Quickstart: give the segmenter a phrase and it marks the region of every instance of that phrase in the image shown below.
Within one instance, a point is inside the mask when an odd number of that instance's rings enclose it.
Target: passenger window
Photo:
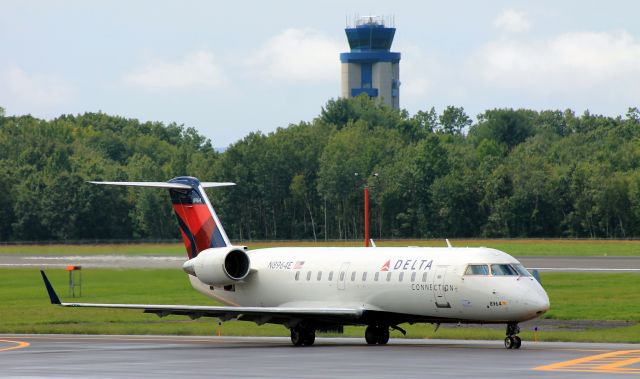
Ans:
[[[388,272],[387,274],[386,281],[390,282],[389,281],[391,280],[392,272]]]
[[[300,276],[300,271],[297,271],[295,275],[295,280],[298,281]]]
[[[492,274],[495,276],[517,276],[518,274],[515,269],[508,264],[492,264],[491,267]]]
[[[320,281],[322,277],[322,271],[319,271],[317,275],[317,280]]]
[[[427,280],[427,272],[424,272],[422,278],[422,282],[426,282]]]
[[[375,279],[373,280],[377,282],[379,279],[379,272],[375,272],[374,278]]]
[[[328,279],[328,281],[332,281],[333,277],[333,272],[332,270],[329,274]]]
[[[355,281],[356,276],[356,272],[354,272],[356,271],[352,272],[351,279],[351,281]]]
[[[479,264],[470,264],[469,266],[468,264],[466,271],[465,270],[465,275],[489,275],[489,269],[487,265]]]
[[[308,271],[306,279],[308,281],[310,280],[312,272],[310,271]]]
[[[417,272],[416,274],[415,270],[414,272],[412,272],[411,278],[411,282],[415,282]]]
[[[404,273],[405,272],[401,272],[399,275],[399,282],[402,282],[403,281]]]
[[[367,271],[363,272],[362,279],[363,282],[365,282],[367,277],[367,272],[365,272]]]

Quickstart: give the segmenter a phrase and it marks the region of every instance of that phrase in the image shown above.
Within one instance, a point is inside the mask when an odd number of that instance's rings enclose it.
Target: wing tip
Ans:
[[[61,302],[54,289],[47,277],[44,271],[45,270],[40,270],[41,275],[48,293],[49,299],[50,297],[51,304],[57,305],[61,305]]]

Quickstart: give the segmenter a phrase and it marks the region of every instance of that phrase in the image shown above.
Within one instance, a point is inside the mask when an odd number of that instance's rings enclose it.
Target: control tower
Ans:
[[[392,27],[385,27],[384,18],[377,16],[365,16],[356,18],[354,24],[345,28],[351,51],[340,54],[341,66],[341,97],[346,98],[355,97],[364,92],[372,98],[377,98],[385,104],[395,109],[399,109],[399,62],[402,55],[398,52],[390,52],[396,28]]]

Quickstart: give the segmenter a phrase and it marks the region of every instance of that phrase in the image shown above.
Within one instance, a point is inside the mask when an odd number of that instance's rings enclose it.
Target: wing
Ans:
[[[67,307],[115,308],[118,309],[134,309],[141,310],[145,313],[153,313],[161,317],[169,315],[183,315],[195,319],[202,317],[215,317],[225,320],[236,319],[255,322],[259,324],[270,323],[283,324],[287,326],[292,326],[303,320],[310,320],[322,325],[345,324],[357,324],[363,313],[363,309],[329,307],[325,308],[287,307],[244,307],[177,305],[149,304],[110,304],[88,303],[65,303],[61,302],[45,273],[41,271],[43,280],[52,304]]]

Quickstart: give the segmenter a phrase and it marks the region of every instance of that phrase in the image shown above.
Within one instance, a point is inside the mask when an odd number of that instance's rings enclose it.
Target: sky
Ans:
[[[313,121],[328,100],[340,96],[340,53],[349,50],[344,30],[347,19],[359,15],[379,15],[392,18],[397,29],[392,49],[402,54],[400,65],[400,106],[411,114],[434,107],[440,113],[448,104],[463,108],[472,117],[492,108],[567,109],[611,116],[624,115],[629,107],[640,107],[640,1],[470,1],[350,1],[344,0],[300,1],[61,1],[0,0],[0,104],[9,116],[28,114],[49,120],[60,115],[99,111],[144,121],[172,122],[196,129],[218,147],[225,147],[255,131],[267,133],[300,121]]]

